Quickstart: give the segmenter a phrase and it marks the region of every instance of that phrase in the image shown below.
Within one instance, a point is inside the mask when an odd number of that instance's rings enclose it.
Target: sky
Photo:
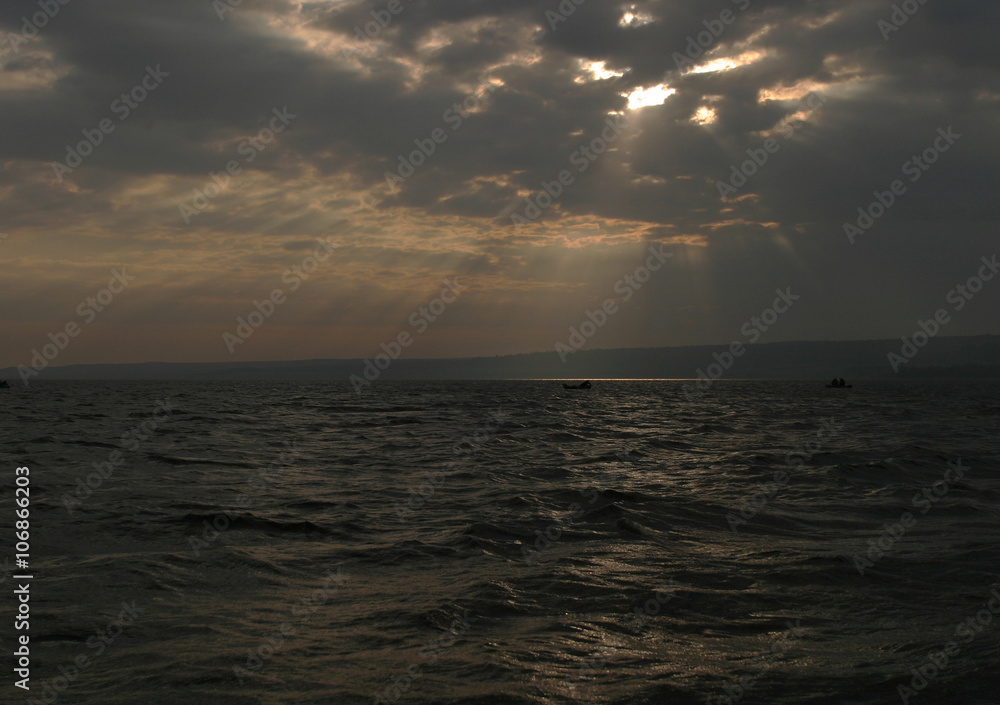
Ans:
[[[2,275],[0,366],[47,364],[369,358],[402,340],[399,354],[408,357],[484,356],[553,350],[581,331],[575,347],[600,348],[907,337],[944,308],[939,335],[1000,334],[1000,280],[988,264],[997,252],[1000,89],[1000,6],[993,0],[640,1],[404,0],[290,2],[283,0],[5,0],[0,7],[0,256]]]

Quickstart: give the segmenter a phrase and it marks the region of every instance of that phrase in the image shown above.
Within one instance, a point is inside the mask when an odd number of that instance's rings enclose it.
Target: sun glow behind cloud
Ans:
[[[735,56],[717,58],[693,68],[686,72],[685,75],[707,73],[731,70],[752,64],[764,57],[766,53],[759,51],[748,51]]]
[[[812,92],[826,92],[829,88],[831,84],[827,83],[823,83],[813,80],[806,80],[790,85],[779,85],[764,89],[760,89],[758,93],[758,99],[761,101],[786,101],[799,100]]]
[[[623,76],[625,72],[608,69],[605,62],[601,61],[581,61],[581,68],[588,75],[582,76],[578,76],[574,81],[578,83],[616,78]]]
[[[697,124],[709,124],[715,121],[716,117],[716,113],[714,109],[707,106],[701,106],[696,112],[691,121]]]
[[[655,18],[648,14],[636,11],[636,7],[632,7],[629,11],[626,11],[620,20],[617,26],[630,28],[644,26],[655,22]]]
[[[660,84],[655,86],[638,88],[630,93],[622,93],[629,99],[628,108],[632,110],[644,107],[659,105],[665,102],[667,98],[676,93],[676,89],[671,88],[664,84]]]
[[[455,331],[469,331],[451,354],[493,350],[478,338],[496,316],[522,309],[533,290],[603,286],[609,248],[684,237],[706,255],[692,275],[726,292],[732,308],[704,313],[740,318],[751,279],[720,268],[731,249],[759,242],[764,267],[780,234],[799,244],[841,218],[853,199],[857,170],[879,173],[886,153],[907,150],[920,141],[897,124],[936,122],[947,105],[972,105],[966,121],[987,120],[1000,102],[986,54],[949,55],[950,43],[934,41],[932,15],[906,27],[914,42],[925,32],[920,61],[894,60],[867,15],[850,3],[773,3],[752,18],[745,16],[678,72],[671,52],[684,46],[661,35],[701,31],[667,3],[624,0],[597,12],[581,11],[549,32],[536,9],[519,3],[448,3],[431,13],[408,3],[371,37],[354,29],[377,26],[369,9],[352,0],[243,4],[226,16],[220,32],[204,33],[204,8],[131,0],[142,12],[116,14],[116,28],[131,41],[106,43],[99,10],[80,5],[80,30],[96,29],[84,42],[57,21],[15,52],[0,53],[0,88],[8,137],[0,167],[2,251],[14,262],[12,291],[5,334],[17,333],[17,350],[31,350],[49,331],[20,325],[24,309],[56,321],[77,295],[66,296],[67,274],[51,265],[51,250],[88,267],[72,276],[83,295],[104,276],[104,260],[142,264],[141,286],[107,313],[164,326],[228,322],[267,285],[309,251],[316,236],[368,243],[343,247],[282,312],[290,326],[323,325],[330,343],[301,354],[365,354],[442,276],[464,276],[497,295],[468,306],[473,326],[455,320]],[[56,180],[51,166],[120,92],[136,80],[125,67],[146,60],[149,45],[182,52],[205,70],[159,91],[79,169]],[[187,223],[177,210],[258,128],[258,115],[284,102],[302,118],[268,147]],[[531,225],[516,228],[510,217],[557,175],[570,150],[594,137],[607,118],[628,126],[586,177],[578,179]],[[784,143],[793,127],[796,141],[738,197],[720,201],[717,182],[745,147],[775,135]],[[583,304],[571,300],[539,307],[538,335],[521,332],[498,341],[514,352],[543,348]],[[384,177],[442,124],[448,137],[392,192]],[[989,205],[953,197],[943,177],[939,209],[989,217]],[[277,326],[256,334],[246,353],[284,355],[279,339],[260,347]],[[675,303],[663,277],[643,292],[666,309]],[[449,106],[472,95],[459,126],[442,118]],[[810,91],[829,99],[829,108],[802,107]],[[201,359],[219,353],[215,331],[211,343],[190,353]],[[315,338],[303,327],[286,338],[298,346]],[[2,12],[5,31],[19,32],[20,20]],[[963,162],[956,149],[952,168],[973,169]]]

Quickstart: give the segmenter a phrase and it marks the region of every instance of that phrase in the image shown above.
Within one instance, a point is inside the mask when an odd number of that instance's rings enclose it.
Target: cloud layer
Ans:
[[[123,266],[136,277],[73,342],[56,363],[371,356],[455,275],[470,287],[413,346],[410,356],[494,354],[552,349],[586,313],[614,297],[614,284],[642,264],[649,244],[661,244],[675,254],[591,341],[593,347],[726,343],[785,286],[802,293],[801,304],[769,332],[768,340],[877,338],[908,334],[996,249],[1000,50],[994,40],[1000,8],[985,0],[887,3],[870,0],[671,2],[377,1],[372,3],[198,0],[43,3],[11,0],[0,6],[0,233],[7,291],[0,308],[7,339],[0,365],[22,364]],[[950,326],[948,334],[995,333],[1000,284],[988,285]],[[266,324],[231,355],[221,337],[277,287],[288,295]],[[317,237],[336,247],[293,291],[291,272],[317,249]],[[901,191],[883,215],[869,206],[898,179]]]

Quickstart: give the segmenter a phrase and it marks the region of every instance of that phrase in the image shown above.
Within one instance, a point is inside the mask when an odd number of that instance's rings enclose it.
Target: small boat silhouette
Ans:
[[[563,383],[564,389],[591,389],[592,385],[590,381],[584,381],[584,382],[574,385]]]

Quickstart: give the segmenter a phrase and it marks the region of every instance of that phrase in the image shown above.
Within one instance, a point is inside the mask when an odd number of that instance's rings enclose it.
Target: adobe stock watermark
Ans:
[[[787,312],[800,297],[791,293],[789,286],[784,289],[775,289],[777,296],[770,307],[763,310],[759,316],[752,316],[740,329],[741,334],[747,338],[746,345],[740,340],[733,340],[726,351],[713,353],[714,362],[709,364],[706,370],[696,369],[696,382],[694,387],[688,384],[682,385],[682,390],[689,401],[705,394],[714,382],[733,366],[736,360],[746,352],[747,346],[755,343],[779,320],[779,316]]]
[[[909,670],[912,677],[908,685],[900,684],[896,688],[903,705],[908,705],[910,700],[926,688],[948,668],[952,665],[954,659],[960,655],[962,650],[957,641],[950,640],[943,646],[941,651],[930,653],[923,665]],[[964,638],[964,643],[969,644],[992,623],[995,615],[1000,615],[1000,590],[995,587],[990,592],[989,598],[977,612],[957,624],[955,630],[955,636]]]
[[[116,467],[125,463],[125,456],[122,451],[116,449],[109,454],[106,461],[92,463],[95,471],[86,475],[77,477],[77,486],[73,493],[64,493],[60,499],[71,517],[75,508],[79,507],[112,476]],[[165,424],[174,408],[170,399],[160,400],[148,419],[136,425],[121,435],[120,442],[122,448],[133,453],[139,450],[141,443],[147,440],[161,425]]]
[[[232,670],[240,685],[244,685],[246,679],[262,670],[266,662],[273,658],[277,652],[283,648],[286,639],[298,634],[299,625],[304,625],[309,622],[316,611],[325,604],[332,594],[344,586],[351,576],[343,572],[343,568],[337,567],[336,573],[331,569],[327,570],[322,586],[312,591],[309,597],[303,599],[293,606],[291,612],[297,619],[283,622],[275,632],[264,636],[263,641],[254,649],[248,648],[244,666],[234,665]]]
[[[555,31],[559,23],[567,21],[577,8],[586,2],[586,0],[561,0],[556,10],[546,10],[545,17],[549,24],[551,30]]]
[[[734,705],[743,699],[756,685],[758,680],[776,666],[784,657],[786,652],[795,646],[801,641],[807,630],[801,627],[801,619],[796,619],[794,623],[790,621],[785,622],[789,630],[772,643],[769,651],[757,657],[756,662],[751,667],[756,673],[746,673],[737,678],[735,684],[723,686],[724,696],[710,697],[705,701],[710,705]]]
[[[243,0],[213,0],[212,5],[220,21],[225,21],[225,14],[233,11],[243,3]]]
[[[80,335],[82,331],[81,325],[75,321],[68,321],[62,330],[47,334],[50,341],[39,349],[33,347],[30,365],[19,365],[17,369],[24,385],[27,386],[31,377],[37,376],[68,347],[72,339]],[[112,276],[107,286],[92,296],[86,297],[75,309],[77,315],[82,318],[84,324],[92,323],[100,312],[103,312],[136,276],[126,274],[125,267],[111,271]]]
[[[71,0],[39,0],[36,5],[41,9],[30,17],[22,16],[22,25],[18,34],[7,32],[7,40],[15,54],[20,54],[20,45],[26,43],[37,36],[40,30],[48,25],[49,21],[59,14],[62,7],[68,5]]]
[[[116,618],[112,619],[105,627],[98,629],[84,641],[87,650],[80,652],[71,663],[63,664],[58,667],[59,675],[42,682],[40,696],[26,700],[28,705],[53,705],[62,693],[68,689],[97,659],[123,635],[125,629],[134,625],[140,614],[146,612],[146,608],[138,607],[135,600],[121,602],[121,609]],[[27,684],[23,688],[28,689]]]
[[[459,460],[449,462],[442,470],[424,473],[424,483],[417,487],[409,487],[409,497],[405,503],[398,504],[395,510],[398,517],[406,519],[410,516],[436,494],[437,489],[443,485],[446,478],[456,471]],[[452,446],[452,453],[467,461],[482,447],[494,439],[497,433],[510,415],[500,408],[490,414],[482,429],[477,431],[471,436],[464,437]]]
[[[468,286],[461,284],[457,276],[450,281],[446,280],[440,294],[425,305],[421,306],[408,317],[408,324],[416,330],[413,335],[408,330],[401,331],[393,340],[379,344],[382,351],[372,359],[365,359],[362,375],[353,374],[348,378],[359,397],[364,388],[371,385],[402,353],[403,349],[410,346],[415,341],[415,336],[424,333],[445,311],[447,306],[455,302],[462,291],[467,290]]]
[[[689,64],[691,69],[696,67],[695,60],[699,58],[715,44],[728,26],[735,22],[736,16],[732,10],[724,9],[717,19],[705,20],[701,23],[706,29],[695,36],[688,36],[684,55],[676,51],[671,54],[677,69],[683,78],[685,65]],[[733,4],[737,5],[740,12],[744,12],[750,5],[751,0],[730,0]]]
[[[858,217],[855,224],[845,222],[842,227],[849,241],[853,246],[856,238],[870,230],[876,221],[884,215],[896,203],[897,198],[907,194],[907,187],[902,180],[896,179],[889,185],[889,189],[883,192],[877,190],[873,192],[876,200],[867,207],[857,207]],[[941,154],[948,151],[962,135],[954,132],[951,126],[947,128],[938,128],[934,142],[919,155],[914,155],[901,166],[902,174],[910,177],[910,183],[916,183],[939,159]]]
[[[273,108],[269,126],[261,129],[256,135],[243,140],[237,147],[237,153],[245,158],[241,161],[234,159],[227,162],[224,168],[217,173],[209,171],[209,180],[201,189],[194,188],[190,206],[186,201],[177,204],[186,225],[190,225],[192,217],[198,215],[209,207],[211,201],[220,195],[228,186],[232,178],[243,172],[243,165],[253,162],[298,115],[289,113],[286,105],[282,109]]]
[[[530,564],[539,559],[546,552],[553,548],[556,542],[560,540],[565,530],[573,523],[577,521],[585,515],[588,507],[594,504],[601,496],[601,492],[592,488],[577,491],[580,495],[588,500],[586,506],[578,502],[571,503],[566,514],[560,516],[543,531],[538,529],[534,530],[535,540],[531,544],[521,541],[520,551],[526,562]]]
[[[737,193],[740,188],[747,184],[749,179],[759,172],[782,147],[782,143],[772,137],[765,140],[760,146],[746,149],[746,153],[750,158],[740,163],[731,165],[729,182],[719,181],[715,182],[720,196],[724,200],[729,196]],[[816,92],[810,92],[803,100],[796,114],[807,110],[810,114],[825,104],[828,99]],[[786,141],[791,139],[795,134],[796,128],[790,121],[782,129],[782,136]],[[799,119],[799,123],[805,122]]]
[[[345,58],[358,52],[358,47],[370,40],[378,37],[384,29],[388,27],[392,21],[393,17],[402,13],[405,8],[400,0],[389,0],[384,9],[371,9],[370,14],[374,19],[366,23],[363,28],[355,24],[354,29],[355,35],[354,42],[355,46],[344,47],[342,51]]]
[[[464,610],[462,616],[454,619],[446,630],[447,636],[441,635],[427,641],[418,652],[422,663],[432,664],[437,661],[443,653],[454,645],[456,641],[470,630],[474,622],[478,621],[479,617],[470,615],[470,610]],[[422,664],[410,664],[405,673],[391,677],[386,685],[379,693],[373,693],[372,705],[387,705],[398,701],[424,673]]]
[[[449,138],[449,134],[441,127],[437,127],[432,130],[427,138],[413,140],[417,148],[407,155],[398,154],[398,168],[393,172],[385,170],[384,177],[391,190],[395,190],[433,155]],[[498,86],[492,82],[489,76],[479,75],[479,88],[465,96],[461,102],[457,102],[443,112],[442,120],[455,133],[464,123],[485,101],[485,97],[479,97],[482,91],[488,97]]]
[[[868,540],[868,548],[863,557],[857,554],[853,555],[853,562],[860,575],[864,576],[865,568],[871,568],[883,558],[907,532],[915,526],[919,517],[908,511],[903,511],[896,522],[884,524],[882,532],[877,538]],[[960,458],[956,463],[948,462],[942,478],[931,485],[914,494],[911,500],[912,507],[919,510],[921,516],[925,515],[948,494],[951,488],[950,482],[963,478],[970,467],[962,466]]]
[[[201,549],[208,548],[210,544],[220,538],[223,531],[227,530],[240,511],[244,511],[252,505],[252,501],[268,487],[268,482],[274,481],[279,473],[287,470],[296,459],[299,449],[293,441],[290,445],[290,449],[283,450],[275,461],[270,464],[263,470],[253,474],[246,481],[247,487],[231,505],[222,507],[222,511],[214,516],[210,522],[206,518],[202,523],[202,532],[200,537],[192,535],[188,537],[189,545],[195,558],[199,558]]]
[[[675,598],[678,588],[675,581],[672,577],[654,591],[653,596],[643,601],[640,606],[634,607],[624,626],[636,636],[640,636],[643,630],[653,618],[659,614],[665,605]],[[591,654],[577,669],[575,674],[571,677],[566,677],[562,682],[568,687],[571,697],[576,698],[582,696],[578,691],[589,679],[608,667],[609,663],[620,651],[614,651],[607,653],[602,649]]]
[[[951,316],[945,308],[938,308],[932,317],[925,321],[917,320],[918,329],[909,338],[904,335],[901,339],[902,343],[899,353],[893,352],[887,353],[887,359],[894,372],[898,373],[901,366],[907,364],[935,337],[940,333],[941,329],[951,321]],[[951,304],[955,312],[961,311],[983,288],[985,282],[992,280],[1000,269],[995,253],[991,259],[981,258],[982,265],[977,274],[972,276],[962,285],[958,285],[947,293],[945,297],[946,302]]]
[[[104,142],[105,137],[113,133],[117,127],[109,116],[99,121],[95,128],[81,130],[84,138],[74,146],[66,145],[66,157],[64,162],[51,162],[58,181],[62,183],[65,175],[82,165],[84,159],[90,156]],[[121,122],[127,119],[152,92],[157,89],[170,74],[162,70],[158,63],[155,68],[147,66],[147,72],[133,88],[122,94],[110,104],[110,110]]]
[[[542,213],[553,204],[577,178],[570,170],[562,170],[551,182],[541,181],[542,191],[534,196],[524,200],[525,206],[522,213],[514,213],[509,217],[519,233],[523,225],[527,225],[541,217]],[[600,136],[593,139],[586,145],[582,145],[570,155],[569,160],[576,168],[578,174],[584,173],[601,155],[607,151],[623,132],[624,115],[618,114],[605,120],[605,126]]]
[[[569,328],[570,334],[566,344],[558,340],[554,346],[559,355],[561,362],[565,363],[569,355],[576,352],[606,324],[610,317],[620,311],[619,302],[628,302],[643,285],[650,280],[652,273],[658,271],[673,254],[664,250],[662,244],[658,248],[652,244],[648,249],[649,254],[644,264],[640,265],[630,274],[617,281],[612,290],[622,297],[618,299],[606,298],[601,307],[594,311],[587,310],[585,314],[586,318],[580,324]]]
[[[609,463],[595,476],[595,483],[600,486],[620,487],[628,483],[641,473],[638,469],[643,461],[643,457],[628,448],[624,448],[614,453],[617,462],[613,464]]]
[[[222,335],[223,342],[230,354],[234,353],[237,346],[245,343],[275,312],[276,308],[287,301],[286,292],[281,288],[275,288],[261,301],[254,300],[252,304],[253,308],[246,316],[237,316],[234,332],[225,331]],[[289,292],[294,292],[317,271],[321,263],[326,261],[338,246],[331,241],[329,235],[326,240],[317,238],[318,246],[298,264],[288,268],[282,276],[282,282],[290,285]]]
[[[739,515],[730,511],[726,517],[730,530],[736,533],[739,526],[744,525],[757,516],[790,480],[789,472],[784,469],[776,470],[771,481],[759,484],[759,491],[743,500],[739,510]],[[815,433],[815,439],[798,446],[786,456],[785,461],[787,467],[795,469],[801,468],[805,463],[822,450],[825,444],[837,436],[841,428],[835,425],[835,419],[831,418],[822,420],[820,429]]]
[[[880,31],[885,41],[888,41],[892,34],[899,31],[909,20],[928,0],[905,0],[901,3],[892,5],[892,11],[888,20],[880,19],[876,22],[876,26]]]

